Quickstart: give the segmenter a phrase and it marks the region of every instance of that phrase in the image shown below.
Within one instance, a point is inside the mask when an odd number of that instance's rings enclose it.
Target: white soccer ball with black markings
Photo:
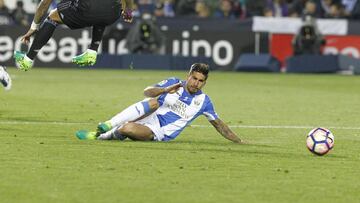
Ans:
[[[334,135],[328,129],[324,128],[313,128],[309,133],[306,139],[306,144],[308,149],[314,154],[321,156],[326,154],[333,148],[334,144]]]

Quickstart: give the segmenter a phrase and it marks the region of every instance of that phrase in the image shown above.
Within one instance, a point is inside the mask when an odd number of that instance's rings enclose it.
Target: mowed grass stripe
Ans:
[[[319,203],[340,202],[359,202],[360,157],[360,132],[358,128],[360,123],[360,82],[359,77],[334,75],[260,74],[212,72],[204,90],[211,98],[220,117],[248,144],[237,145],[223,138],[202,115],[173,142],[93,141],[80,141],[73,134],[80,129],[95,129],[98,121],[106,120],[131,104],[144,98],[142,92],[145,87],[172,76],[185,78],[187,71],[155,71],[36,68],[23,73],[10,67],[9,72],[14,76],[12,91],[0,91],[0,168],[2,175],[0,179],[0,192],[1,202],[96,202],[199,203],[239,202],[296,203],[311,202],[315,200]],[[329,154],[321,157],[311,154],[305,146],[305,137],[312,127],[327,127],[334,133],[336,146]]]

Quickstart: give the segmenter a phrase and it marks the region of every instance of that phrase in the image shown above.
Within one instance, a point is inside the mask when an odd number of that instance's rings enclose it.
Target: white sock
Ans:
[[[25,60],[33,62],[32,58],[31,60],[26,54],[24,57]]]
[[[150,112],[151,110],[147,99],[143,101],[139,102],[132,105],[127,108],[113,117],[109,121],[113,127],[123,125],[124,123],[133,121]]]
[[[94,54],[97,54],[97,51],[96,50],[88,49],[87,48],[86,52]]]
[[[99,140],[110,140],[114,139],[118,140],[122,140],[126,139],[126,137],[120,134],[118,130],[121,126],[117,127],[116,127],[107,132],[101,134],[96,138]]]
[[[113,135],[114,133],[118,128],[116,127],[107,132],[101,134],[96,138],[99,140],[109,140],[113,139]]]

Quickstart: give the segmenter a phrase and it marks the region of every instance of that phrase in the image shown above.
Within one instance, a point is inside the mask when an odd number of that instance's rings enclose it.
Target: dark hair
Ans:
[[[205,77],[205,81],[208,77],[209,69],[209,65],[204,63],[195,63],[191,65],[189,73],[191,74],[193,72],[197,72],[202,73]]]

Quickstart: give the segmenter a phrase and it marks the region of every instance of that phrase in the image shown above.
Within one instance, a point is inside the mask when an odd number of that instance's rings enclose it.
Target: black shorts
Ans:
[[[65,25],[72,29],[76,29],[88,27],[90,26],[87,21],[79,11],[77,3],[75,0],[62,0],[59,4],[58,2],[57,9],[58,11],[61,19]]]
[[[108,6],[97,8],[100,7],[89,4],[84,3],[80,4],[79,0],[63,0],[56,6],[58,11],[61,19],[65,25],[72,29],[78,29],[92,26],[97,25],[106,26],[111,24],[115,22],[120,17],[121,11],[121,5],[115,6]],[[107,1],[112,1],[110,0],[104,0]]]

